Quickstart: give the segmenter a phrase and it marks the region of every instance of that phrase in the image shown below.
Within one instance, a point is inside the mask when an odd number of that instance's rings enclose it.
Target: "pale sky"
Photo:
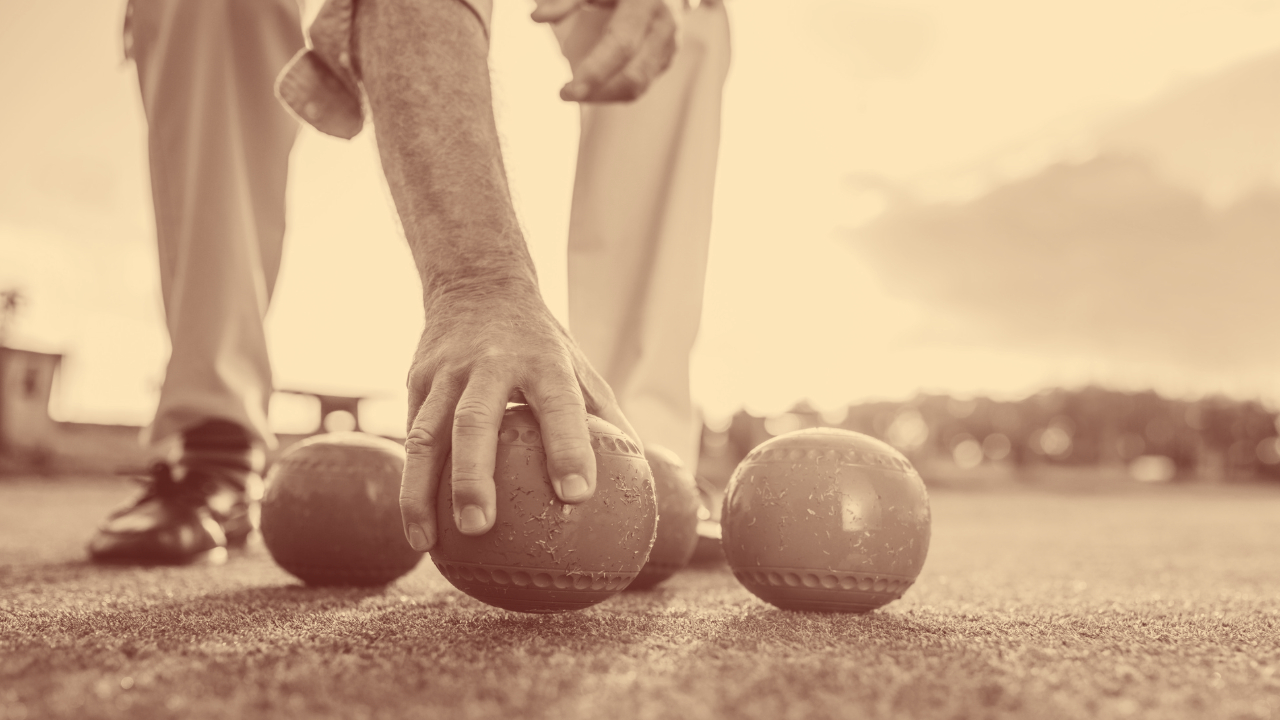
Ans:
[[[1061,302],[1003,312],[1022,298],[973,303],[950,267],[987,287],[1006,288],[1068,255],[989,234],[972,218],[1019,188],[1044,189],[1058,163],[1084,163],[1109,152],[1144,152],[1153,187],[1204,199],[1209,214],[1253,190],[1275,190],[1280,176],[1279,130],[1255,119],[1270,108],[1225,104],[1218,122],[1262,128],[1235,156],[1220,149],[1214,136],[1174,132],[1178,94],[1280,50],[1280,0],[881,0],[798,0],[792,3],[728,0],[735,54],[728,84],[703,330],[693,362],[695,397],[714,419],[743,406],[756,412],[779,412],[803,397],[823,409],[872,398],[906,398],[920,390],[1017,395],[1048,385],[1091,382],[1188,394],[1216,391],[1280,401],[1279,351],[1249,335],[1273,335],[1274,301],[1264,317],[1255,307],[1263,292],[1241,292],[1231,268],[1252,245],[1223,254],[1183,248],[1174,260],[1221,279],[1189,285],[1233,322],[1144,322],[1142,312],[1121,312],[1136,339],[1119,344],[1081,309],[1096,290],[1089,245],[1070,255],[1087,264],[1054,272]],[[68,353],[56,415],[70,419],[146,423],[165,359],[145,164],[144,127],[133,68],[120,60],[121,2],[51,1],[0,6],[0,172],[0,288],[20,285],[30,299],[13,339],[18,344]],[[304,128],[292,158],[287,252],[268,327],[279,386],[373,393],[383,399],[364,408],[369,429],[391,432],[402,428],[404,373],[421,321],[418,287],[377,163],[371,132],[345,143]],[[491,56],[495,106],[516,202],[550,308],[565,317],[564,249],[577,136],[577,110],[556,97],[568,71],[547,29],[527,20],[531,2],[497,0]],[[1126,303],[1165,280],[1140,273],[1108,275],[1115,302]],[[1051,314],[1052,333],[1026,332],[1034,308]],[[1218,355],[1168,349],[1207,343],[1222,347]],[[1073,183],[1114,176],[1067,169]],[[969,257],[980,271],[942,262]],[[1144,252],[1163,257],[1162,246],[1149,238]],[[936,220],[947,230],[912,236]]]

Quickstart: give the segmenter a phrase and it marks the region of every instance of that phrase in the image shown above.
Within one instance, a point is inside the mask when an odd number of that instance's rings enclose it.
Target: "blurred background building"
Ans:
[[[1019,400],[999,401],[983,397],[958,398],[944,395],[921,395],[908,401],[855,404],[840,413],[819,413],[803,401],[786,413],[762,418],[740,411],[725,425],[704,428],[702,475],[723,482],[751,448],[779,433],[810,427],[839,427],[879,437],[905,453],[930,483],[968,485],[1052,481],[1086,487],[1129,482],[1223,482],[1280,481],[1280,426],[1275,412],[1254,401],[1239,401],[1219,396],[1190,401],[1169,399],[1150,391],[1130,393],[1090,386],[1076,390],[1050,389]]]

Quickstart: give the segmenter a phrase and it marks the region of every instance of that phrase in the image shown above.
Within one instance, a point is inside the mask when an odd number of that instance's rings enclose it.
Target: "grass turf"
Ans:
[[[62,479],[0,482],[0,718],[325,717],[737,718],[1280,718],[1280,489],[1166,487],[1106,494],[938,491],[933,494],[934,536],[926,571],[904,599],[863,617],[779,611],[751,597],[724,568],[687,570],[653,592],[629,593],[577,614],[532,617],[493,609],[455,592],[427,562],[392,587],[373,591],[305,588],[276,567],[259,547],[218,568],[99,568],[83,563],[82,543],[100,516],[129,491],[113,481]]]

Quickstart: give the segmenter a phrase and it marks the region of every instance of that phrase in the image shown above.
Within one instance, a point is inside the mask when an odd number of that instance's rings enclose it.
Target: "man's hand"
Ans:
[[[562,100],[581,102],[608,102],[633,100],[641,96],[658,76],[668,68],[677,48],[679,25],[683,4],[682,0],[541,0],[531,18],[537,22],[558,23],[563,21],[578,22],[579,26],[570,30],[570,38],[560,38],[573,70],[573,79],[561,89]],[[598,7],[613,7],[612,13],[596,19],[585,17],[585,13],[595,13]],[[604,22],[602,29],[595,25],[595,21]],[[580,17],[570,18],[576,12]]]
[[[453,520],[464,535],[479,535],[489,530],[495,522],[495,463],[498,433],[508,401],[528,402],[540,421],[550,480],[558,497],[568,503],[582,502],[595,493],[596,465],[586,423],[587,411],[611,422],[639,441],[620,411],[612,393],[547,309],[534,286],[491,282],[435,300],[428,308],[427,322],[409,374],[411,420],[406,444],[407,458],[400,500],[405,530],[412,546],[421,552],[430,549],[438,536],[436,524],[439,483],[446,462],[452,462]]]
[[[494,470],[498,432],[508,400],[528,401],[541,424],[549,475],[560,499],[578,503],[594,493],[596,464],[585,419],[590,411],[637,437],[623,417],[610,390],[547,309],[538,291],[536,273],[512,206],[492,111],[487,60],[488,40],[474,13],[458,0],[361,0],[356,26],[354,50],[377,131],[378,153],[422,283],[425,328],[409,372],[410,420],[400,504],[406,535],[413,547],[424,552],[435,544],[438,488],[445,462],[452,462],[454,521],[465,535],[487,532],[495,522]]]

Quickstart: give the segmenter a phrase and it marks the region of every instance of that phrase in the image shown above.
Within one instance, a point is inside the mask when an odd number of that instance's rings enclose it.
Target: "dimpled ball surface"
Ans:
[[[309,584],[370,586],[388,583],[412,570],[423,556],[411,548],[404,537],[398,502],[400,482],[405,456],[402,446],[389,440],[353,431],[314,436],[291,447],[273,466],[268,475],[262,506],[261,529],[265,545],[281,567]]]
[[[785,609],[824,611],[866,612],[899,598],[914,583],[924,564],[930,540],[930,508],[924,484],[908,460],[887,444],[865,435],[844,430],[821,428],[790,432],[765,442],[748,454],[735,471],[727,491],[722,515],[724,552],[736,578],[759,598]]]
[[[638,447],[617,428],[601,419],[588,415],[588,428],[597,463],[597,487],[592,499],[572,506],[557,499],[549,480],[539,424],[527,405],[507,409],[499,433],[494,478],[497,491],[495,527],[481,536],[465,536],[458,531],[453,518],[451,472],[446,468],[438,494],[438,539],[430,554],[442,574],[459,590],[490,605],[521,612],[552,613],[585,608],[617,594],[634,579],[646,561],[656,534],[657,510],[652,471]]]
[[[656,538],[648,559],[627,590],[643,590],[651,588],[669,578],[688,564],[697,546],[698,511],[701,504],[694,475],[685,468],[675,453],[661,446],[646,445],[645,454],[653,474],[658,506],[658,517]]]

